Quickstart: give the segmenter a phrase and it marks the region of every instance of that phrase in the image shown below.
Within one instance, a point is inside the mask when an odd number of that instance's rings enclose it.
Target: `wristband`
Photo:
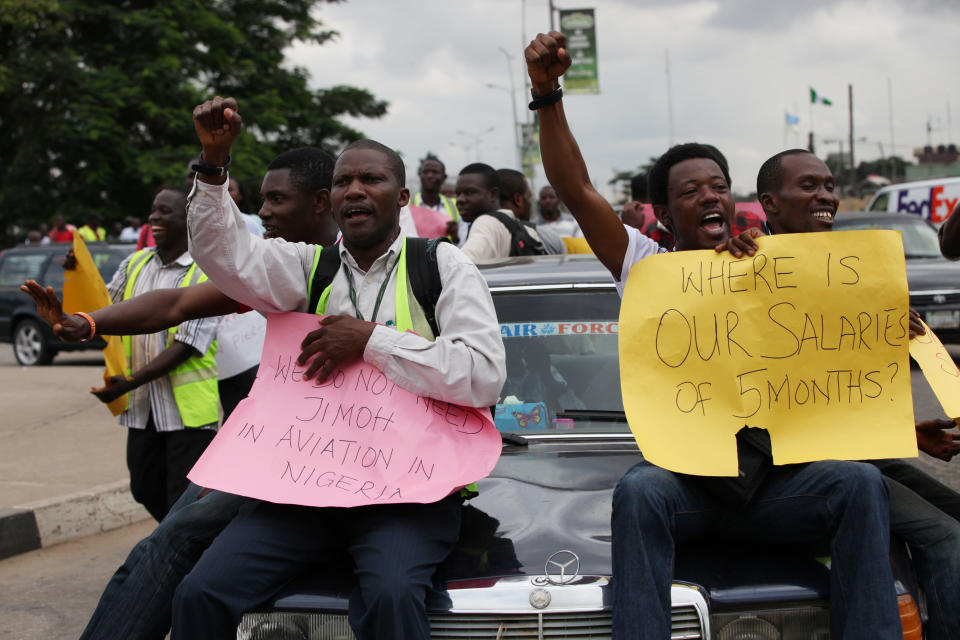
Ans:
[[[546,95],[537,95],[531,88],[531,97],[534,99],[529,103],[528,107],[531,111],[535,111],[547,106],[553,105],[561,100],[563,95],[562,87],[559,87]]]
[[[91,340],[96,334],[96,324],[94,320],[90,314],[83,312],[77,312],[72,315],[77,315],[87,320],[90,326],[90,332],[88,336],[79,341],[84,342]]]
[[[206,164],[201,154],[199,163],[192,164],[191,169],[196,172],[204,175],[217,177],[227,175],[227,170],[231,163],[232,158],[228,155],[226,163],[222,166],[217,166]]]

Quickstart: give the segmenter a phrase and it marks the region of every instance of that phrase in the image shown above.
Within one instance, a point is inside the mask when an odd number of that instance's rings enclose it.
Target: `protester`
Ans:
[[[247,199],[244,187],[237,179],[231,178],[229,182],[229,193],[243,215],[245,223],[249,231],[255,235],[263,238],[264,230],[260,219],[256,214],[250,213],[252,207]]]
[[[54,216],[53,225],[54,225],[49,234],[50,241],[57,243],[72,242],[74,233],[76,229],[75,225],[67,224],[62,214],[58,214]]]
[[[960,639],[960,618],[953,612],[953,598],[960,588],[960,495],[905,460],[879,460],[871,462],[883,473],[889,492],[891,531],[907,542],[920,583],[926,598],[929,617],[925,637],[929,640]],[[804,149],[792,149],[775,154],[760,167],[757,180],[758,197],[766,215],[770,233],[777,234],[831,231],[839,203],[832,172],[819,158]],[[960,451],[958,436],[943,431],[957,426],[953,420],[932,420],[916,423],[918,447],[930,455],[948,461]],[[746,252],[752,254],[758,249],[753,239],[763,234],[755,230],[740,236],[747,245]],[[911,336],[925,332],[918,315],[911,310],[910,327]]]
[[[126,225],[121,230],[118,237],[119,242],[124,243],[134,243],[138,241],[140,222],[135,218],[129,217],[125,219]]]
[[[224,176],[199,175],[189,218],[192,246],[219,288],[242,303],[265,311],[314,310],[328,314],[308,339],[300,364],[319,352],[303,376],[324,381],[336,366],[363,358],[411,391],[458,404],[486,407],[496,402],[505,377],[504,351],[490,294],[479,271],[450,243],[436,244],[436,257],[443,286],[434,310],[441,331],[432,342],[430,327],[418,326],[416,335],[397,325],[395,294],[377,295],[407,276],[394,268],[406,243],[398,227],[399,210],[408,201],[403,164],[395,152],[380,143],[364,140],[349,145],[337,160],[331,193],[334,214],[344,236],[337,250],[342,264],[331,284],[329,296],[309,310],[311,274],[316,248],[308,245],[264,242],[240,231],[224,193]],[[354,560],[359,587],[351,602],[351,622],[357,638],[429,638],[429,627],[424,600],[436,568],[456,542],[459,526],[459,498],[456,494],[432,504],[379,505],[353,509],[316,509],[264,503],[234,519],[177,589],[174,605],[173,638],[230,638],[242,613],[263,603],[292,576],[345,547]],[[223,166],[241,125],[235,101],[216,99],[197,107],[194,116],[205,164]],[[411,318],[426,316],[426,311],[410,298]],[[373,323],[388,320],[401,331]]]
[[[462,219],[470,224],[467,237],[461,248],[468,257],[475,262],[504,258],[517,255],[534,255],[546,253],[536,229],[530,229],[517,221],[514,213],[509,210],[500,210],[500,186],[498,174],[491,166],[481,163],[474,163],[462,168],[457,180],[457,201]]]
[[[959,202],[949,217],[943,223],[938,230],[941,252],[947,258],[953,260],[960,259],[960,218],[957,214],[960,210],[960,204]]]
[[[102,216],[96,212],[90,212],[87,217],[85,224],[76,231],[86,242],[105,242],[107,237],[105,229],[101,226],[102,220]]]
[[[712,494],[732,479],[701,478],[673,473],[641,459],[621,480],[614,493],[612,522],[613,550],[612,606],[615,638],[669,638],[671,633],[670,589],[676,543],[709,535],[765,543],[771,540],[794,542],[831,538],[831,632],[835,638],[900,638],[901,632],[892,575],[887,557],[889,542],[887,494],[878,470],[867,464],[832,461],[771,467],[764,478],[748,475],[741,483],[754,494],[744,505],[728,506]],[[663,250],[653,241],[623,223],[593,186],[563,112],[559,80],[571,63],[563,33],[539,34],[525,51],[534,97],[531,107],[539,110],[541,153],[548,179],[576,218],[599,259],[611,272],[621,293],[632,265]],[[727,242],[734,209],[729,177],[721,157],[708,145],[688,144],[669,149],[650,171],[650,194],[657,217],[674,234],[676,250],[705,249]],[[744,429],[737,440],[769,457],[769,441]]]
[[[553,187],[548,185],[540,189],[538,201],[538,207],[540,218],[536,226],[541,233],[547,230],[561,237],[582,237],[582,233],[575,219],[561,210],[561,204]]]
[[[516,220],[529,230],[533,229],[539,237],[545,252],[549,254],[566,254],[567,250],[562,237],[551,228],[542,229],[540,224],[535,224],[530,221],[532,210],[532,193],[526,177],[519,171],[512,169],[498,169],[497,174],[499,183],[500,211],[506,214],[512,213]]]
[[[136,545],[108,584],[81,638],[85,640],[123,638],[127,640],[161,640],[169,631],[174,590],[212,541],[249,499],[217,491],[208,492],[192,483],[153,533]],[[270,163],[261,190],[263,205],[259,213],[267,226],[266,237],[325,246],[334,245],[339,231],[330,211],[329,191],[334,160],[326,151],[314,148],[300,148],[281,154]],[[240,311],[244,307],[221,293],[210,281],[192,287],[155,290],[91,313],[99,332],[116,335],[160,331],[190,320]],[[64,314],[51,288],[44,290],[33,282],[25,290],[36,298],[41,316],[54,326],[61,339],[74,341],[89,336],[90,326],[82,316]]]
[[[50,238],[43,235],[41,231],[37,230],[30,230],[25,238],[24,243],[27,246],[50,244]]]
[[[167,331],[124,339],[128,374],[111,377],[104,388],[92,392],[105,404],[129,392],[129,406],[119,417],[120,424],[128,428],[127,463],[131,476],[131,494],[160,522],[187,486],[186,474],[214,436],[219,417],[214,343],[219,317],[187,322]],[[204,279],[187,250],[186,215],[186,193],[182,188],[164,187],[156,193],[149,219],[157,247],[136,252],[122,262],[107,287],[115,303],[154,289],[188,286]]]

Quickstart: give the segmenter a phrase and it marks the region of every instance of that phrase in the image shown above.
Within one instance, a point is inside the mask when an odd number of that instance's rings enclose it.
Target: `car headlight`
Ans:
[[[805,606],[794,608],[783,608],[735,613],[718,613],[711,616],[712,626],[716,631],[715,640],[826,640],[830,637],[829,626],[829,612],[826,606]]]

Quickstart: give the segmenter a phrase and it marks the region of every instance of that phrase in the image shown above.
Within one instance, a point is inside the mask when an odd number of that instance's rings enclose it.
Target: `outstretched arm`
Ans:
[[[135,372],[130,377],[122,376],[111,376],[104,387],[91,389],[91,393],[104,403],[108,403],[128,392],[165,375],[191,357],[199,355],[193,347],[175,340],[172,345],[167,348],[142,368]]]
[[[578,146],[566,120],[562,100],[539,109],[541,156],[548,181],[575,217],[585,237],[597,256],[618,281],[621,277],[624,257],[628,246],[629,238],[626,230],[611,206],[594,188]],[[566,36],[553,30],[548,34],[539,34],[526,49],[525,56],[533,92],[542,96],[550,93],[559,87],[559,78],[572,63],[566,48]]]
[[[245,310],[240,304],[220,292],[210,281],[195,286],[180,288],[158,289],[90,313],[96,324],[96,333],[100,335],[126,335],[152,333],[169,328],[190,320],[227,314]],[[34,281],[29,280],[20,288],[34,298],[39,314],[53,329],[56,335],[66,342],[82,341],[90,336],[90,325],[82,316],[65,314],[59,301],[51,287],[44,288]]]

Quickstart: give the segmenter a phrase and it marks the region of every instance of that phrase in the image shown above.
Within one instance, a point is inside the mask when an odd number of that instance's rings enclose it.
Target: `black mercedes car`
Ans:
[[[623,473],[638,461],[638,448],[625,420],[620,391],[617,336],[620,301],[609,274],[591,254],[512,259],[502,264],[482,268],[494,297],[506,350],[508,378],[493,416],[503,438],[503,454],[490,476],[478,482],[480,495],[464,504],[460,541],[441,571],[446,588],[428,597],[433,638],[535,638],[610,638],[611,494]],[[829,637],[828,603],[829,563],[826,550],[709,542],[678,548],[672,595],[672,639],[823,640]],[[237,637],[246,640],[326,640],[354,638],[347,620],[347,601],[352,589],[350,559],[317,568],[290,583],[266,609],[244,615]],[[916,615],[914,600],[900,583],[902,606]]]
[[[62,262],[73,244],[59,243],[10,248],[0,253],[0,342],[12,342],[15,358],[22,366],[45,365],[50,364],[57,352],[94,349],[102,350],[107,344],[99,337],[87,342],[61,342],[47,324],[39,318],[33,299],[18,288],[28,279],[32,279],[44,286],[52,286],[61,299],[64,280]],[[103,243],[92,243],[87,247],[104,280],[108,282],[123,259],[135,250],[135,245],[114,245]]]
[[[949,261],[941,255],[936,229],[931,223],[917,215],[875,211],[871,212],[838,212],[834,222],[834,230],[887,229],[901,232],[906,260],[906,267],[910,296],[910,306],[919,312],[927,324],[943,342],[960,342],[960,263]]]

